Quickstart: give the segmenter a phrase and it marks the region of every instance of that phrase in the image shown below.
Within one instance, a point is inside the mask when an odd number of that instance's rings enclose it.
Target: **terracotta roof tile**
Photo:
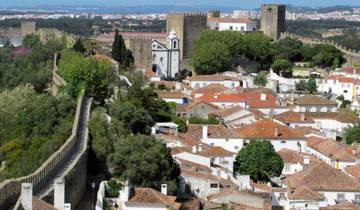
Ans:
[[[173,206],[175,210],[179,210],[181,206],[181,204],[176,202],[175,203],[176,197],[172,196],[168,196],[161,193],[151,188],[135,188],[133,197],[130,198],[128,202],[133,203],[148,203],[169,205]]]
[[[318,143],[314,145],[308,146],[313,149],[325,155],[331,159],[333,160],[348,161],[355,161],[356,157],[352,154],[352,147],[348,145],[338,142],[334,140],[324,140],[326,141],[321,141]]]
[[[239,135],[235,132],[228,128],[222,125],[205,125],[193,124],[189,124],[188,127],[187,133],[185,133],[194,139],[200,141],[202,137],[202,132],[203,126],[207,126],[208,128],[208,137],[211,138],[239,138]]]
[[[201,179],[215,181],[219,182],[224,186],[230,186],[235,187],[238,186],[229,180],[224,179],[213,175],[209,173],[201,173],[194,171],[183,169],[181,169],[181,176],[189,177],[193,177]]]
[[[197,87],[194,91],[194,93],[200,94],[211,93],[220,93],[226,91],[228,88],[221,84],[213,84],[215,83],[208,85],[204,87],[198,88]]]
[[[314,123],[313,119],[309,117],[307,117],[305,113],[295,112],[290,110],[286,112],[278,114],[272,117],[282,122],[287,124],[294,123]],[[302,118],[303,115],[303,120]]]
[[[345,169],[345,171],[348,173],[352,176],[359,180],[360,182],[360,166],[358,163],[357,165],[349,166],[348,165]]]
[[[157,93],[160,98],[171,98],[178,99],[186,97],[183,93],[179,92],[174,92],[160,91],[155,92]]]
[[[330,206],[325,207],[321,207],[320,210],[360,210],[360,206],[358,206],[358,205],[347,202],[343,203],[342,203]]]
[[[226,81],[224,80],[233,81],[239,81],[239,79],[236,79],[238,78],[222,75],[198,75],[194,76],[188,79],[191,81]]]
[[[358,74],[360,74],[360,67],[354,67],[349,66],[341,68],[335,71],[338,72],[349,74],[355,74],[353,73]]]
[[[299,153],[296,151],[291,150],[287,149],[281,149],[278,153],[281,157],[283,159],[284,163],[291,163],[296,164],[294,163],[299,163],[303,165],[304,165],[304,159],[307,155],[308,158],[310,158],[310,164],[317,163],[318,163],[321,161],[316,158],[308,154],[300,153]]]
[[[336,106],[338,105],[336,101],[329,100],[319,96],[313,95],[305,95],[295,100],[294,103],[297,105],[327,105]]]
[[[188,103],[187,109],[190,109],[200,104],[205,104],[215,109],[219,109],[219,107],[213,104],[200,100],[195,100],[197,101],[194,101],[189,104]]]
[[[359,191],[360,187],[360,183],[357,180],[334,168],[325,163],[320,163],[318,164],[314,164],[304,169],[304,170],[288,176],[284,180],[284,182],[290,189],[294,189],[298,187],[303,185],[307,187],[312,190],[319,191],[324,191],[328,190],[335,191]]]
[[[298,200],[315,201],[321,201],[325,199],[325,197],[321,194],[308,188],[307,186],[303,185],[298,187],[292,192],[289,192],[288,194],[288,198],[291,200]]]
[[[305,139],[303,135],[298,134],[295,129],[290,128],[290,127],[279,124],[267,119],[263,120],[260,120],[252,124],[243,126],[234,130],[240,136],[247,139]]]
[[[221,117],[223,118],[229,116],[233,114],[241,111],[245,109],[239,106],[233,106],[235,107],[226,108],[218,109],[220,110],[216,113],[212,114],[212,115]]]
[[[33,203],[33,210],[59,210],[56,208],[52,205],[36,197],[33,197],[32,201]]]
[[[318,144],[324,141],[326,141],[326,139],[321,138],[312,136],[305,139],[307,139],[307,146],[309,147],[313,147]]]
[[[339,122],[348,123],[355,123],[360,122],[360,118],[353,114],[348,112],[342,111],[338,111],[340,112],[306,112],[305,116],[314,119],[331,119],[335,120]]]

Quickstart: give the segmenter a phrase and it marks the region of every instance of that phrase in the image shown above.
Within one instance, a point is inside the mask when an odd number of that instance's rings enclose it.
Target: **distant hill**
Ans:
[[[83,6],[85,5],[71,6],[50,6],[43,5],[45,6],[27,7],[16,7],[0,8],[0,14],[5,11],[9,12],[53,12],[76,13],[112,13],[131,14],[162,13],[166,13],[172,11],[182,12],[187,11],[195,11],[206,12],[210,10],[219,10],[225,13],[230,13],[236,10],[243,10],[239,7],[225,6],[199,5],[180,6],[176,5],[154,5],[132,6]],[[353,7],[349,6],[343,6],[321,7],[304,7],[289,5],[287,5],[287,11],[300,13],[301,12],[312,12],[325,13],[334,11],[338,10],[342,10],[351,11]],[[255,8],[254,10],[259,10],[259,8]]]

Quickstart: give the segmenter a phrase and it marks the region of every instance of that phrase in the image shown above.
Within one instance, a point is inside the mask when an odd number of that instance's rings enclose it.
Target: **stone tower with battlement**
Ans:
[[[212,11],[208,11],[208,18],[220,18],[220,11],[218,10],[210,10]]]
[[[35,34],[36,28],[36,23],[34,22],[22,22],[21,25],[21,36],[24,37],[27,35],[34,34]]]
[[[285,32],[285,16],[286,6],[281,4],[262,4],[261,9],[261,31],[263,31],[265,35],[269,36],[270,37],[274,40],[278,40],[280,37],[281,33]]]
[[[167,22],[166,31],[168,36],[172,30],[173,31],[176,32],[180,40],[179,51],[180,49],[180,59],[182,60],[191,59],[197,38],[201,32],[207,29],[207,14],[199,12],[189,12],[187,13],[169,13],[167,16]]]

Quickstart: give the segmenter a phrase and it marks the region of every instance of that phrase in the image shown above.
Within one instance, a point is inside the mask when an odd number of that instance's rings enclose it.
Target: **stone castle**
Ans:
[[[264,34],[270,37],[274,40],[278,40],[283,32],[285,32],[285,16],[286,6],[281,4],[262,4],[261,9],[261,22],[260,27]]]

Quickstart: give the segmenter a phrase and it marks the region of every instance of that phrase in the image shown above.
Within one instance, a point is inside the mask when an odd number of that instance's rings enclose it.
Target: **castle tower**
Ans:
[[[198,12],[191,12],[189,13],[171,13],[167,15],[167,25],[166,27],[167,35],[169,35],[171,31],[177,32],[176,33],[180,40],[179,48],[180,52],[180,60],[187,59],[191,59],[197,38],[201,32],[207,29],[207,14]]]
[[[213,11],[208,11],[208,18],[220,18],[220,11],[218,10],[211,10]]]
[[[265,35],[269,36],[270,37],[274,40],[275,40],[279,39],[282,32],[285,32],[285,15],[286,7],[285,5],[275,4],[262,4],[261,9],[261,31],[263,31]]]
[[[25,22],[25,21],[21,23],[21,33],[22,37],[25,37],[26,35],[35,34],[36,28],[36,23],[34,22]]]

